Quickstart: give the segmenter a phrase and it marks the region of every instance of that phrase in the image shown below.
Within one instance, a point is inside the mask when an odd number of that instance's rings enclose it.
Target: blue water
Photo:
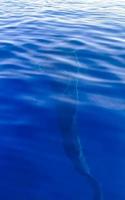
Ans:
[[[0,200],[7,200],[100,200],[99,193],[100,191],[103,200],[125,200],[125,0],[112,1],[108,0],[104,1],[100,0],[66,0],[62,1],[58,0],[1,0],[0,3]],[[88,173],[91,178],[87,178]],[[97,183],[98,187],[94,187]],[[96,197],[93,196],[98,193]]]

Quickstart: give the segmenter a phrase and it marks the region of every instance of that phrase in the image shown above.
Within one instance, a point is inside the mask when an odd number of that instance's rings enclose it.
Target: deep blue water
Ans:
[[[0,200],[7,200],[100,200],[99,195],[100,191],[104,200],[125,200],[125,0],[112,1],[108,0],[104,1],[98,0],[66,0],[62,1],[58,0],[1,0],[0,3]],[[93,196],[98,193],[96,197]]]

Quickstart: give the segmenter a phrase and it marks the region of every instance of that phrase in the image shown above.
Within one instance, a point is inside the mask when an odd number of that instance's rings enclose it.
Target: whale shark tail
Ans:
[[[74,166],[78,173],[85,177],[87,180],[89,184],[93,191],[93,200],[102,200],[102,193],[101,188],[97,180],[92,175],[90,172],[89,168],[84,155],[83,153],[81,144],[78,135],[74,135],[76,136],[74,138],[72,134],[72,140],[64,140],[64,148],[67,155],[74,165]]]
[[[90,174],[86,173],[84,173],[84,176],[88,179],[89,183],[91,186],[93,190],[93,200],[102,200],[102,192],[99,184],[95,178]]]

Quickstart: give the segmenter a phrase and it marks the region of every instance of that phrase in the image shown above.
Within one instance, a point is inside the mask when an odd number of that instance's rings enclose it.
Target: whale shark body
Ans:
[[[93,191],[93,200],[102,200],[102,193],[99,184],[96,180],[91,174],[86,160],[84,155],[82,146],[80,140],[80,138],[78,134],[73,128],[76,122],[77,108],[77,102],[79,101],[78,92],[78,80],[73,80],[71,84],[67,86],[67,89],[66,89],[64,94],[63,94],[66,98],[73,99],[73,103],[72,101],[66,102],[61,103],[60,107],[59,108],[59,115],[58,115],[60,130],[62,135],[63,141],[64,150],[69,159],[71,160],[74,166],[78,173],[85,177],[90,185]]]

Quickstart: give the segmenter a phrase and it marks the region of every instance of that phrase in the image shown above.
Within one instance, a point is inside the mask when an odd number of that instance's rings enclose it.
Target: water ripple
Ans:
[[[124,121],[125,117],[125,29],[125,0],[114,1],[88,0],[87,1],[69,0],[64,1],[56,0],[52,1],[48,0],[1,0],[0,13],[0,140],[0,161],[0,198],[3,199],[27,200],[42,199],[48,200],[53,199],[66,200],[70,199],[74,200],[85,199],[93,199],[93,189],[92,176],[88,178],[81,175],[84,166],[86,171],[88,170],[81,145],[83,145],[88,163],[91,173],[99,182],[103,192],[103,199],[124,200],[125,196],[124,188],[125,182],[124,172],[125,164],[124,159],[125,143],[125,139],[124,135],[125,129]],[[72,163],[67,159],[68,155],[72,161]],[[69,139],[69,135],[73,137]],[[73,167],[74,162],[75,170]]]

